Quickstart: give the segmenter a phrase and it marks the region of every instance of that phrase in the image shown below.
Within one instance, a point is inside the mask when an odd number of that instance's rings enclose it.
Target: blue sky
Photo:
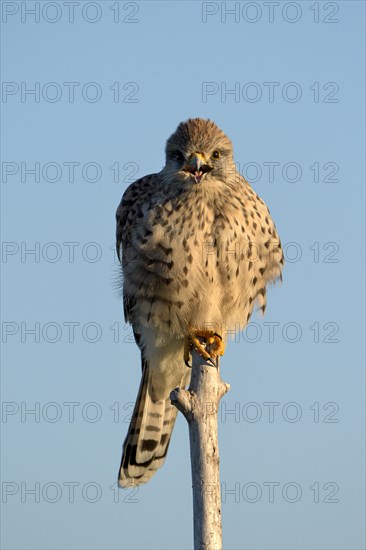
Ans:
[[[188,432],[183,418],[178,418],[166,464],[150,483],[135,492],[117,491],[115,483],[123,443],[141,372],[138,351],[123,320],[121,300],[115,285],[118,268],[114,254],[115,210],[129,181],[163,167],[165,141],[181,120],[196,116],[212,118],[232,139],[238,167],[269,206],[284,246],[287,261],[282,285],[271,289],[265,319],[254,316],[248,329],[229,344],[222,362],[222,376],[232,387],[222,401],[219,421],[224,549],[289,550],[364,549],[364,236],[364,2],[117,2],[75,2],[2,2],[2,148],[2,468],[2,546],[7,549],[187,549],[192,547],[192,514]]]

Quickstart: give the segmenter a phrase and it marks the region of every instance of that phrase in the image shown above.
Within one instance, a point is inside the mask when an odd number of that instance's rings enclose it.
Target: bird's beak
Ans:
[[[205,158],[203,154],[199,152],[195,152],[190,156],[188,163],[183,166],[183,171],[187,172],[194,179],[196,183],[199,183],[205,174],[213,169],[207,163]]]

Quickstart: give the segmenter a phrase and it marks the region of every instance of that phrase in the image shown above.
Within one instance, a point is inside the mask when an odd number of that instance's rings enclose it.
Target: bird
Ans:
[[[237,170],[234,160],[232,142],[211,119],[191,118],[179,124],[167,141],[165,151],[166,161],[162,171],[142,177],[130,185],[124,193],[116,213],[116,249],[122,268],[123,303],[125,320],[132,325],[135,341],[141,352],[142,375],[135,406],[123,448],[118,480],[120,487],[137,486],[148,482],[165,461],[177,413],[169,398],[172,389],[186,387],[190,380],[189,353],[193,347],[207,359],[212,360],[223,353],[225,336],[245,328],[256,306],[263,314],[266,306],[266,289],[268,284],[282,279],[284,257],[277,231],[267,206]],[[204,342],[213,343],[210,353],[205,350]]]

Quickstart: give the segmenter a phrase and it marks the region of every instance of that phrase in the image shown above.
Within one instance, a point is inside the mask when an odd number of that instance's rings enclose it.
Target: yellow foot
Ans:
[[[224,344],[221,336],[211,329],[192,329],[189,334],[185,339],[184,354],[184,360],[187,366],[190,367],[189,360],[190,351],[192,347],[206,360],[215,366],[216,366],[213,360],[220,355],[221,357],[224,353]],[[200,338],[204,339],[203,343],[198,339]],[[207,344],[209,347],[209,351],[206,351]]]

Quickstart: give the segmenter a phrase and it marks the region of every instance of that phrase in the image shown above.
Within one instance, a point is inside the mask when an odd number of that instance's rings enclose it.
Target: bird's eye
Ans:
[[[184,156],[181,151],[177,150],[176,150],[172,152],[172,158],[178,162],[183,162],[184,158]]]
[[[213,158],[215,159],[219,159],[220,157],[220,152],[219,150],[215,150],[212,155]]]

